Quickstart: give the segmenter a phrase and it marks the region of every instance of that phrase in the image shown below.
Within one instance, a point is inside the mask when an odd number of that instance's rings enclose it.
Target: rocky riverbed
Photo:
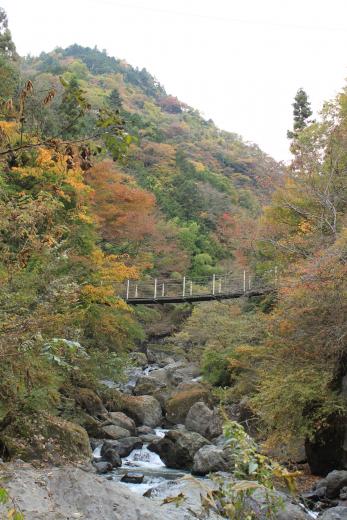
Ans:
[[[79,518],[95,520],[183,519],[206,518],[206,495],[217,486],[208,476],[212,473],[222,476],[222,480],[234,482],[232,453],[222,434],[222,421],[209,387],[201,381],[198,366],[172,354],[158,346],[152,346],[146,353],[134,353],[138,367],[129,369],[126,384],[117,384],[111,381],[104,381],[104,390],[97,395],[89,389],[80,389],[75,398],[81,410],[81,425],[87,430],[92,451],[86,446],[77,427],[82,465],[56,467],[52,465],[39,469],[21,461],[3,464],[0,471],[15,502],[28,520],[53,520]],[[325,520],[347,520],[347,472],[338,472],[321,482],[313,492],[303,498],[313,511],[306,509],[298,502],[293,502],[287,495],[275,492],[282,505],[273,518],[280,520],[305,520],[318,517],[319,512],[328,507],[319,517]],[[263,491],[259,488],[252,496],[249,505],[259,519],[267,518],[268,511]],[[47,461],[56,463],[57,454],[54,446],[46,448],[51,457]],[[221,518],[216,512],[210,512],[210,520]],[[174,497],[181,497],[176,507]]]

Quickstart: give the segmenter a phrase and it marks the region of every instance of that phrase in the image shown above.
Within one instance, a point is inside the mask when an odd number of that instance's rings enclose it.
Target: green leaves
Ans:
[[[0,504],[4,504],[8,502],[9,498],[9,494],[8,494],[7,490],[1,487],[0,488]]]
[[[24,520],[24,515],[20,512],[14,507],[12,507],[6,511],[6,519],[9,520]],[[5,488],[0,487],[0,505],[8,504],[11,500],[10,496],[8,492]]]

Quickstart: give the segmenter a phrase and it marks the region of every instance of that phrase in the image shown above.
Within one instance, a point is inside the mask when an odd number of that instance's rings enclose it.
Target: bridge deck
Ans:
[[[126,302],[131,305],[148,304],[184,303],[185,302],[190,303],[207,301],[233,299],[244,297],[250,298],[252,297],[263,296],[268,293],[273,292],[273,289],[262,289],[258,290],[253,290],[245,291],[237,291],[229,293],[207,294],[179,296],[159,296],[156,298],[151,297],[147,298],[143,298],[139,297],[135,298],[130,298],[126,299]]]

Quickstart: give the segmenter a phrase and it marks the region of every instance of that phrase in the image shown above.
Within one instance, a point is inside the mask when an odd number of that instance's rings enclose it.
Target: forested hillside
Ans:
[[[124,121],[126,131],[133,137],[124,165],[118,164],[114,175],[129,174],[139,186],[156,196],[143,205],[137,199],[125,218],[131,221],[132,229],[116,231],[111,227],[119,227],[112,215],[118,208],[108,211],[108,223],[105,216],[99,216],[103,220],[102,235],[117,252],[137,253],[139,249],[138,241],[152,234],[146,256],[160,275],[189,269],[193,275],[201,276],[210,273],[225,262],[230,269],[231,247],[225,241],[226,229],[239,219],[257,216],[262,201],[267,198],[280,169],[278,165],[255,145],[245,144],[239,136],[219,130],[211,120],[207,121],[197,111],[165,92],[164,88],[145,70],[137,70],[123,61],[107,56],[105,52],[73,45],[67,49],[57,49],[36,59],[26,58],[22,68],[24,78],[35,78],[36,90],[55,89],[56,94],[45,114],[33,110],[26,126],[41,125],[46,133],[54,134],[74,115],[64,114],[65,120],[58,108],[62,89],[61,80],[83,90],[86,100],[92,107],[84,120],[70,128],[67,137],[86,136],[92,132],[93,113],[100,108],[116,109]],[[158,233],[169,237],[183,253],[174,256],[176,267],[167,259],[162,262],[163,251],[156,250],[162,241],[158,235],[155,244],[153,239],[154,227]],[[99,182],[94,175],[91,182]],[[141,205],[146,217],[141,216]],[[112,198],[109,203],[114,206]]]

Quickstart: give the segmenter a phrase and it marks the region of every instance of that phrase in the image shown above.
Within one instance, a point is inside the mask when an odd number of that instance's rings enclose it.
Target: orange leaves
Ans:
[[[125,239],[132,241],[143,240],[146,236],[150,236],[153,232],[154,228],[154,217],[155,199],[153,195],[137,187],[132,179],[115,169],[111,161],[105,161],[94,166],[92,170],[87,174],[87,179],[90,185],[94,190],[93,197],[93,206],[95,215],[100,227],[102,237],[108,240]]]

